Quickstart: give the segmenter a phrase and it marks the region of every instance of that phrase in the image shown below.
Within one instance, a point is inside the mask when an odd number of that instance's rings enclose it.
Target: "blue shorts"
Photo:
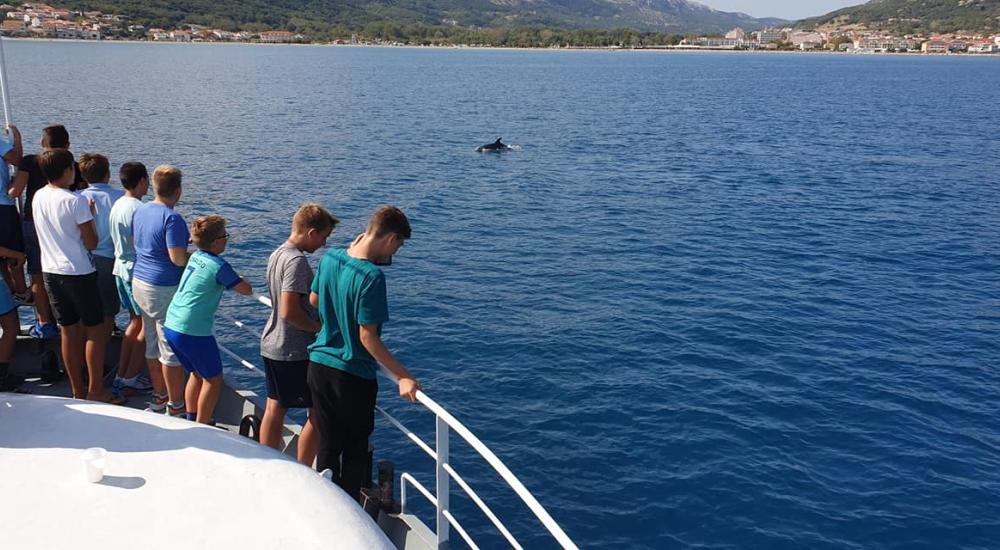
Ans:
[[[131,281],[126,281],[115,275],[115,282],[120,302],[122,307],[140,317],[141,312],[133,297]]]
[[[191,336],[173,330],[164,326],[164,335],[169,345],[186,371],[194,373],[204,378],[213,378],[222,374],[222,365],[220,352],[214,336]]]

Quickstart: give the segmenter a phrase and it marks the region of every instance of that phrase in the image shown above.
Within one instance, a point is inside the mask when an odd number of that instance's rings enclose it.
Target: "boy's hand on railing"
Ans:
[[[398,382],[400,396],[412,403],[412,402],[416,402],[417,396],[417,391],[422,389],[418,381],[412,378],[400,378]]]

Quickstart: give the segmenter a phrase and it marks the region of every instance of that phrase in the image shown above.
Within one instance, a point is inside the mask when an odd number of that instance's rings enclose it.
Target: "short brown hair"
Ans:
[[[45,151],[38,156],[37,164],[46,178],[50,182],[54,182],[63,176],[67,169],[73,167],[74,163],[74,157],[72,153],[65,149],[51,149]]]
[[[182,179],[182,172],[177,167],[170,165],[160,165],[155,170],[153,174],[153,183],[155,194],[160,197],[170,198],[176,196],[181,189]]]
[[[301,230],[314,229],[319,232],[332,231],[340,222],[325,209],[317,203],[305,203],[296,212],[293,217],[293,230]]]
[[[42,129],[42,139],[44,140],[47,147],[53,149],[60,148],[67,149],[70,143],[68,130],[62,125],[52,125]]]
[[[110,166],[108,158],[104,155],[93,153],[83,153],[80,158],[79,163],[79,167],[82,177],[89,183],[107,182],[110,177]]]
[[[373,215],[368,224],[366,231],[376,237],[381,237],[387,234],[395,234],[404,239],[409,239],[411,236],[411,228],[408,220],[405,214],[398,208],[394,206],[384,206]]]
[[[191,225],[191,233],[194,244],[199,248],[204,250],[209,248],[213,242],[227,235],[226,226],[226,221],[223,217],[216,215],[209,215],[196,218]]]

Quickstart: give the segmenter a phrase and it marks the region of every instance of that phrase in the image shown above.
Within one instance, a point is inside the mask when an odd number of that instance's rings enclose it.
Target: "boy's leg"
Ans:
[[[61,328],[61,350],[65,369],[70,381],[73,397],[79,399],[86,399],[86,388],[84,387],[82,371],[84,362],[85,348],[84,328],[81,324],[81,317],[77,310],[73,294],[78,290],[73,288],[69,278],[58,274],[44,273],[43,280],[55,317]]]
[[[274,449],[280,449],[283,424],[287,410],[281,406],[278,400],[268,397],[266,401],[266,408],[261,423],[260,443]]]
[[[223,377],[221,374],[210,378],[204,378],[200,393],[197,401],[198,405],[196,422],[209,425],[212,421],[212,417],[220,396],[223,384]]]
[[[12,357],[19,328],[17,312],[16,308],[0,316],[0,329],[2,329],[2,336],[0,336],[0,364],[4,364],[8,363]]]
[[[343,447],[343,441],[344,433],[337,415],[337,399],[330,379],[333,368],[310,362],[308,368],[308,382],[314,405],[314,414],[313,419],[318,435],[318,441],[316,463],[316,469],[321,472],[327,469],[333,470],[333,478],[335,482],[340,483],[340,457]]]
[[[189,420],[193,420],[197,418],[197,414],[199,405],[199,396],[202,390],[203,378],[196,373],[192,372],[188,378],[185,390],[185,395],[186,411]]]
[[[119,366],[117,372],[117,377],[122,379],[130,377],[127,375],[132,366],[131,362],[136,344],[136,336],[139,329],[136,325],[137,318],[141,324],[141,318],[137,317],[131,310],[129,322],[124,332],[121,342],[121,346],[119,358]]]
[[[98,273],[94,272],[88,275],[76,276],[69,280],[70,284],[67,288],[73,291],[75,305],[80,316],[84,327],[86,362],[89,377],[87,393],[87,399],[98,401],[109,401],[113,396],[104,388],[104,372],[107,341],[109,336],[105,334],[107,324],[106,315],[101,296]]]
[[[48,294],[44,285],[40,258],[41,252],[33,220],[24,220],[22,225],[25,249],[27,273],[30,277],[30,289],[33,297],[36,319],[40,326],[50,326],[54,329],[56,323],[50,306]]]
[[[140,310],[145,334],[145,356],[153,388],[154,394],[150,409],[155,412],[162,412],[167,400],[167,389],[164,377],[164,367],[160,361],[160,349],[159,344],[160,334],[157,329],[156,316],[157,311],[155,297],[156,287],[134,280],[131,287],[135,302]]]
[[[297,460],[308,466],[312,466],[317,456],[318,440],[318,433],[314,425],[313,418],[315,415],[314,409],[310,409],[308,417],[300,433],[297,450]]]
[[[360,500],[360,491],[370,476],[368,469],[368,457],[369,437],[374,429],[374,417],[377,392],[377,381],[364,379],[347,373],[342,373],[340,400],[342,408],[341,417],[345,423],[346,434],[342,456],[341,487],[355,500]]]
[[[70,382],[73,397],[77,399],[85,399],[87,394],[83,378],[83,371],[85,348],[84,327],[78,322],[71,325],[60,325],[61,343],[61,350],[63,358],[64,367]]]
[[[138,327],[134,337],[131,355],[128,362],[129,366],[125,378],[133,378],[141,374],[146,365],[145,356],[145,343],[144,336],[145,332],[141,317],[136,317],[135,323]]]

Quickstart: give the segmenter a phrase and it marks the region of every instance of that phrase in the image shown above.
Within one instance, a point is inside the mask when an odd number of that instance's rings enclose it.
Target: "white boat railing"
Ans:
[[[407,512],[407,487],[411,486],[424,496],[436,509],[436,542],[439,549],[448,547],[452,527],[473,550],[479,548],[452,513],[450,507],[450,487],[452,479],[479,508],[512,547],[519,550],[523,548],[507,527],[449,462],[451,432],[456,433],[491,466],[523,502],[561,547],[565,549],[577,549],[576,545],[510,469],[472,432],[443,407],[422,391],[417,391],[417,401],[435,415],[436,442],[433,448],[407,427],[381,407],[375,409],[411,441],[435,461],[435,493],[431,492],[406,471],[400,475],[400,496],[401,512]],[[219,349],[239,365],[260,372],[258,368],[221,344]],[[259,338],[261,334],[242,322],[221,312],[221,316],[235,326]],[[270,308],[272,304],[268,297],[254,294],[253,299]],[[380,373],[394,382],[398,380],[389,371],[380,365]]]

